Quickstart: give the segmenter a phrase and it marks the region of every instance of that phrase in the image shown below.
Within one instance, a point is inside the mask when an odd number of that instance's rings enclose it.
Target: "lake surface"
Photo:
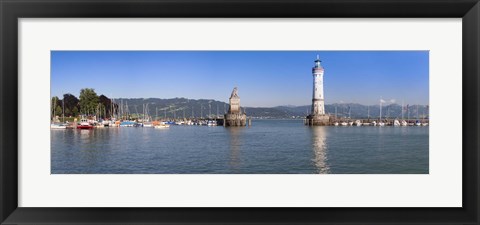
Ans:
[[[243,127],[171,126],[167,129],[144,128],[140,127],[101,128],[90,130],[51,130],[51,174],[310,174],[319,173],[342,174],[423,174],[429,172],[429,127],[305,127],[302,120],[252,120],[252,127]]]

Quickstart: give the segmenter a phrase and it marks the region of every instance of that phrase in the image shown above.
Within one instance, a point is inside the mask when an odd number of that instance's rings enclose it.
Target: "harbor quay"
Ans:
[[[229,118],[224,118],[223,116],[213,117],[180,118],[165,118],[157,120],[145,119],[118,119],[112,118],[102,119],[95,116],[83,116],[80,118],[68,118],[72,121],[63,121],[59,117],[55,117],[51,126],[52,129],[82,129],[105,128],[134,127],[144,127],[167,128],[171,125],[201,126],[252,126],[251,118],[244,118],[243,123],[241,120]],[[232,122],[238,124],[227,124]]]
[[[368,126],[429,126],[429,119],[399,119],[393,118],[395,119],[389,118],[380,119],[366,118],[360,118],[356,119],[352,118],[337,118],[333,115],[329,115],[326,121],[324,117],[317,121],[315,117],[311,118],[307,117],[304,121],[304,124],[308,126]]]

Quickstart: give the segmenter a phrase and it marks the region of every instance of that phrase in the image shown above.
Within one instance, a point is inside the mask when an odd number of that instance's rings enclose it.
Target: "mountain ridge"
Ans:
[[[171,118],[194,117],[211,117],[220,116],[228,111],[228,103],[211,99],[198,99],[176,98],[165,99],[157,98],[117,98],[113,101],[118,104],[128,105],[128,111],[131,113],[143,114],[143,105],[148,106],[148,111],[150,116],[155,116],[159,118]],[[303,118],[309,113],[310,105],[297,106],[291,105],[282,105],[284,106],[266,107],[242,107],[242,110],[246,112],[248,117],[257,118],[274,119],[297,118]],[[380,115],[380,109],[379,105],[364,105],[357,103],[334,103],[325,105],[325,110],[327,114],[336,115],[341,118],[378,118]],[[428,105],[410,105],[407,112],[405,105],[403,112],[403,118],[420,118],[428,117]],[[395,103],[382,106],[382,118],[401,118],[402,114],[402,106]]]

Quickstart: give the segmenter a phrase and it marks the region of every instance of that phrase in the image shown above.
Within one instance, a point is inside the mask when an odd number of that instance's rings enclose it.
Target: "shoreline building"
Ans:
[[[330,119],[329,115],[325,114],[325,103],[324,98],[323,81],[324,69],[322,65],[318,55],[315,61],[314,67],[312,68],[313,82],[313,90],[312,103],[311,114],[306,117],[305,125],[322,126],[330,125]]]
[[[240,102],[240,98],[238,95],[238,90],[236,86],[233,90],[229,99],[229,108],[227,114],[225,114],[224,119],[225,117],[224,125],[227,126],[246,126],[246,120],[247,118],[246,113],[241,111]]]

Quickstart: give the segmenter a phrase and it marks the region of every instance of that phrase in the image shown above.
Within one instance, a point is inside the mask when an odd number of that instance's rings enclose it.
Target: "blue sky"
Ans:
[[[237,86],[242,106],[253,107],[287,105],[307,105],[311,103],[313,81],[311,70],[318,53],[325,69],[324,79],[325,103],[343,103],[378,104],[380,98],[401,104],[402,100],[407,104],[428,104],[429,94],[429,51],[51,51],[51,95],[61,97],[65,93],[71,93],[78,97],[81,88],[94,88],[97,93],[116,98],[168,98],[183,97],[193,99],[213,99],[227,102],[233,88]]]

